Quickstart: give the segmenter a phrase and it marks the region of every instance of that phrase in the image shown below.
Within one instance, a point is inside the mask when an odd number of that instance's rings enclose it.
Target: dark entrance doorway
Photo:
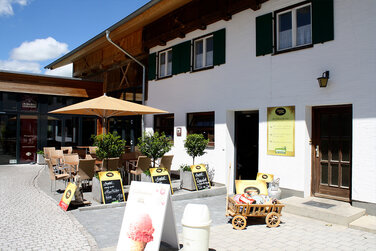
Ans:
[[[235,175],[236,179],[247,180],[255,180],[258,172],[258,154],[259,124],[259,111],[242,111],[240,112],[235,112],[235,136],[236,166]]]
[[[21,115],[20,118],[20,124],[21,128],[20,133],[20,149],[21,147],[20,156],[20,162],[22,163],[35,161],[36,159],[37,145],[37,125],[38,117],[35,115]]]
[[[312,148],[313,156],[312,179],[312,192],[314,196],[323,197],[345,201],[351,201],[351,173],[352,165],[351,161],[352,143],[352,105],[344,106],[320,107],[313,107],[313,129]]]

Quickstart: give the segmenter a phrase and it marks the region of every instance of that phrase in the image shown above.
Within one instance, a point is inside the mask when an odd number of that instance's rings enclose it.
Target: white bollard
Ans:
[[[182,220],[181,221],[183,228],[183,251],[207,251],[209,248],[209,238],[211,219],[209,210],[207,206],[202,204],[188,204],[185,208]]]

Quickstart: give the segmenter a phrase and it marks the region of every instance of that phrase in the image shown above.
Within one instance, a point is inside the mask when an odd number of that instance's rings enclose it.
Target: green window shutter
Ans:
[[[312,0],[312,25],[313,43],[315,44],[319,43],[323,43],[327,41],[334,40],[334,19],[333,14],[334,10],[333,5],[333,0]]]
[[[224,64],[225,63],[226,51],[226,30],[224,29],[222,29],[215,32],[214,31],[213,38],[213,64],[216,65]]]
[[[172,47],[172,74],[174,75],[190,71],[191,61],[191,41],[187,41],[176,45]]]
[[[156,53],[151,53],[153,54],[149,54],[148,61],[148,80],[154,80],[156,77]]]
[[[256,56],[259,56],[269,54],[273,52],[273,19],[272,13],[269,13],[264,15],[256,17]]]

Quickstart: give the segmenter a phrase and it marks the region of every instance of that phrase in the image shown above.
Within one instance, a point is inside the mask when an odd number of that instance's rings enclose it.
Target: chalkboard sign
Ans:
[[[100,172],[99,175],[99,179],[101,183],[101,186],[102,196],[104,204],[108,204],[116,202],[123,202],[125,201],[124,196],[124,194],[122,182],[119,171],[110,171],[108,172]]]
[[[164,168],[150,168],[151,177],[154,184],[155,183],[169,184],[171,189],[171,194],[173,194],[173,189],[172,189],[170,177],[168,171]]]
[[[196,188],[196,190],[199,190],[210,189],[210,185],[208,175],[205,166],[205,165],[200,164],[202,165],[195,165],[191,166],[192,173]]]

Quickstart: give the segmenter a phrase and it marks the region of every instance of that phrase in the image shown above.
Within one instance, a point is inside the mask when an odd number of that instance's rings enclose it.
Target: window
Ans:
[[[172,49],[168,49],[170,50],[164,51],[159,53],[159,66],[158,70],[159,74],[159,78],[161,78],[172,75]]]
[[[187,133],[190,134],[203,134],[206,139],[209,139],[209,146],[214,146],[214,117],[214,112],[203,112],[199,113],[188,113],[187,116]]]
[[[162,115],[154,115],[154,132],[158,132],[159,134],[164,133],[165,133],[166,136],[171,138],[172,141],[174,138],[174,114],[164,114]]]
[[[277,22],[276,26],[277,30],[277,51],[280,51],[306,45],[312,44],[312,37],[311,4],[306,4],[287,10],[276,13],[277,19],[276,17]]]
[[[316,44],[323,43],[334,40],[334,9],[333,0],[312,0],[300,3],[272,12],[256,17],[256,56],[264,56],[268,54],[274,54],[312,47]]]
[[[207,67],[213,66],[213,35],[198,39],[194,41],[194,70],[199,69]]]

